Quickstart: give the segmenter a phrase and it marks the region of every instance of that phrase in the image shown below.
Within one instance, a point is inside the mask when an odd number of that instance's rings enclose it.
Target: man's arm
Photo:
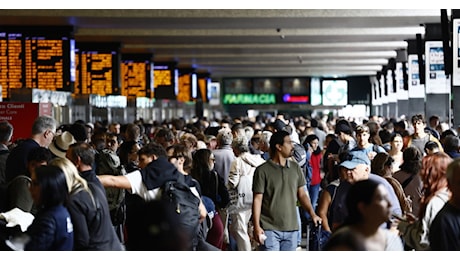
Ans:
[[[131,190],[131,184],[125,176],[121,175],[117,176],[111,175],[99,175],[96,177],[98,177],[103,186],[107,188],[108,187],[114,188],[125,189]]]
[[[261,193],[254,193],[253,198],[252,215],[253,219],[254,233],[254,238],[256,242],[261,243],[259,239],[260,235],[264,234],[264,230],[261,228],[260,223],[260,219],[262,202],[263,194]]]
[[[323,229],[327,231],[331,232],[331,228],[328,223],[328,213],[332,199],[330,193],[325,190],[323,190],[320,195],[319,202],[317,208],[318,215],[321,217],[322,221]]]
[[[307,192],[309,191],[305,191],[304,186],[302,186],[298,188],[297,195],[299,201],[302,206],[310,215],[312,219],[312,220],[315,224],[323,222],[322,221],[322,219],[318,216],[316,214],[313,209],[312,204],[311,206],[311,201]]]

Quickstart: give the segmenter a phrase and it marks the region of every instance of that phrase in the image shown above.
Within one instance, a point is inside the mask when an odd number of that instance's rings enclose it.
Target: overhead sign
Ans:
[[[39,115],[39,103],[8,102],[2,102],[0,105],[0,120],[5,120],[12,124],[14,129],[12,139],[13,142],[18,139],[22,139],[29,138],[31,135],[32,126],[34,121]]]
[[[276,95],[274,94],[225,94],[224,96],[223,103],[226,104],[276,104]]]

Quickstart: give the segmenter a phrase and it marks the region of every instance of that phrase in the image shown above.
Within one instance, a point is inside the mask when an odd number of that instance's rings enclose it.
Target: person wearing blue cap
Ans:
[[[402,212],[398,199],[391,185],[382,177],[375,174],[371,173],[370,161],[368,156],[364,153],[360,151],[350,151],[343,162],[340,165],[340,169],[345,177],[340,183],[337,189],[335,197],[331,204],[332,226],[333,231],[339,227],[344,221],[348,214],[345,204],[345,199],[351,185],[361,180],[371,179],[380,183],[388,190],[388,198],[391,204],[391,213],[400,216]]]

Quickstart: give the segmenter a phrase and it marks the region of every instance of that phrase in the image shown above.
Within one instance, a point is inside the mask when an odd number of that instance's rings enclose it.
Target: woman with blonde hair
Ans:
[[[116,234],[111,222],[107,199],[103,190],[94,184],[88,183],[80,176],[76,167],[71,161],[66,158],[55,158],[48,164],[61,168],[65,175],[70,196],[67,206],[69,210],[74,228],[74,250],[107,251],[124,250]]]
[[[407,220],[403,220],[398,224],[398,228],[401,233],[406,245],[416,250],[429,250],[429,230],[432,222],[441,209],[449,199],[450,195],[450,191],[448,190],[446,174],[447,166],[453,161],[448,155],[443,152],[440,152],[425,156],[422,160],[422,168],[420,173],[423,183],[423,188],[418,219],[411,214],[406,214]]]

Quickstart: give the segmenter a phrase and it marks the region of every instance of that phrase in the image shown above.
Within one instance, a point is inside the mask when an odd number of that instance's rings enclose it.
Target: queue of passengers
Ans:
[[[68,125],[60,125],[52,117],[40,116],[34,121],[29,138],[10,142],[14,129],[7,121],[0,122],[0,180],[1,194],[0,234],[2,250],[94,251],[137,250],[188,250],[209,251],[232,250],[246,251],[345,250],[460,250],[460,147],[457,131],[433,115],[427,123],[423,114],[413,115],[409,121],[374,117],[358,122],[347,118],[291,117],[288,113],[272,117],[207,119],[201,118],[188,122],[182,118],[161,122],[145,123],[142,119],[129,123],[85,122],[80,120]],[[183,179],[196,197],[196,234],[186,232],[165,201],[161,199],[163,186],[167,181]],[[298,147],[304,150],[303,162],[297,157]]]

